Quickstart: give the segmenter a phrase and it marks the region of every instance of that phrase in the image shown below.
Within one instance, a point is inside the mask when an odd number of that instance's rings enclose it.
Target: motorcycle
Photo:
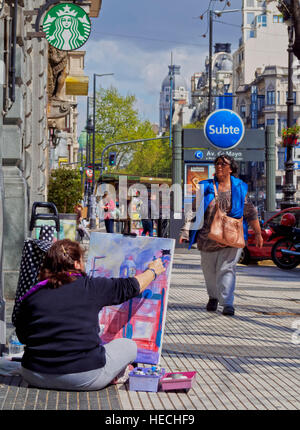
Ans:
[[[271,252],[271,256],[274,263],[280,268],[285,270],[289,270],[297,267],[300,263],[300,228],[289,227],[288,229],[287,226],[284,233],[284,237],[281,237],[273,246]]]

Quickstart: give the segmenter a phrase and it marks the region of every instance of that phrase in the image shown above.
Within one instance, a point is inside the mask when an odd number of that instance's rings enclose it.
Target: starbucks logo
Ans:
[[[90,34],[91,28],[91,23],[89,18],[85,11],[81,7],[74,4],[70,4],[64,3],[65,4],[60,4],[50,9],[45,16],[43,23],[43,30],[46,34],[46,38],[51,45],[60,50],[68,51],[80,48],[87,40]]]

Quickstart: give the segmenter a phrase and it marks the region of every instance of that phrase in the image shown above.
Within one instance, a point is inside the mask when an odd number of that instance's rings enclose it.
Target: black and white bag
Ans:
[[[33,203],[32,213],[29,230],[31,235],[33,230],[36,226],[36,219],[50,220],[54,220],[56,224],[56,227],[48,225],[39,226],[40,230],[39,239],[35,239],[27,238],[24,242],[20,266],[20,270],[15,299],[15,302],[12,315],[12,321],[13,325],[16,325],[16,319],[20,304],[20,299],[31,287],[37,283],[37,279],[41,265],[48,250],[52,245],[55,233],[55,228],[59,237],[60,226],[58,213],[56,207],[53,203],[39,202]],[[36,211],[37,207],[45,207],[51,209],[53,213],[41,214],[37,214]]]

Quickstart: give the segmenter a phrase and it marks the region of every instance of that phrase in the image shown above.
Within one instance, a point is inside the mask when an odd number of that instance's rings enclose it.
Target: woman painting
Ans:
[[[237,165],[234,159],[226,155],[220,155],[215,160],[215,175],[214,180],[210,179],[199,182],[204,186],[204,223],[202,228],[198,231],[197,238],[197,246],[200,251],[201,257],[201,263],[209,299],[206,307],[207,311],[216,311],[219,303],[223,306],[223,315],[233,316],[235,311],[234,308],[234,294],[236,279],[236,265],[239,260],[241,253],[241,249],[222,245],[208,238],[212,221],[216,212],[216,206],[213,180],[215,182],[219,198],[219,206],[226,214],[235,218],[240,218],[243,216],[245,221],[250,225],[255,234],[255,245],[262,248],[263,242],[260,226],[256,209],[250,200],[247,193],[247,184],[237,177]],[[180,243],[189,240],[188,222],[181,230]],[[244,221],[244,235],[247,239],[247,229],[246,224]],[[192,236],[191,243],[195,239]]]
[[[25,346],[22,361],[22,376],[31,385],[42,388],[68,390],[98,390],[106,386],[126,370],[128,364],[135,360],[137,353],[137,344],[129,338],[118,338],[102,346],[99,334],[98,313],[105,306],[120,304],[140,294],[158,276],[165,270],[160,259],[150,262],[144,272],[133,277],[123,278],[88,278],[84,271],[83,252],[79,244],[68,239],[55,242],[48,251],[39,275],[40,282],[19,299],[21,304],[16,318],[16,332],[19,339]]]

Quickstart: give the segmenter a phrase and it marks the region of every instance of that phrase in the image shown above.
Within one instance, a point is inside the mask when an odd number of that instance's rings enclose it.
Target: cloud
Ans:
[[[152,122],[158,122],[159,114],[159,98],[162,82],[168,74],[168,66],[171,62],[171,50],[166,50],[148,51],[127,40],[92,40],[87,43],[85,61],[85,74],[90,76],[90,85],[89,92],[92,96],[93,88],[93,73],[101,74],[110,73],[114,73],[114,76],[105,76],[97,78],[97,89],[100,85],[106,88],[112,85],[115,86],[122,95],[133,94],[137,97],[137,107],[141,115],[142,119],[148,119]],[[181,66],[181,74],[190,90],[190,81],[192,74],[204,70],[204,65],[205,53],[198,48],[193,46],[172,47],[172,53],[173,63]],[[80,104],[79,131],[84,127],[86,119],[86,108],[83,108],[81,100]]]

